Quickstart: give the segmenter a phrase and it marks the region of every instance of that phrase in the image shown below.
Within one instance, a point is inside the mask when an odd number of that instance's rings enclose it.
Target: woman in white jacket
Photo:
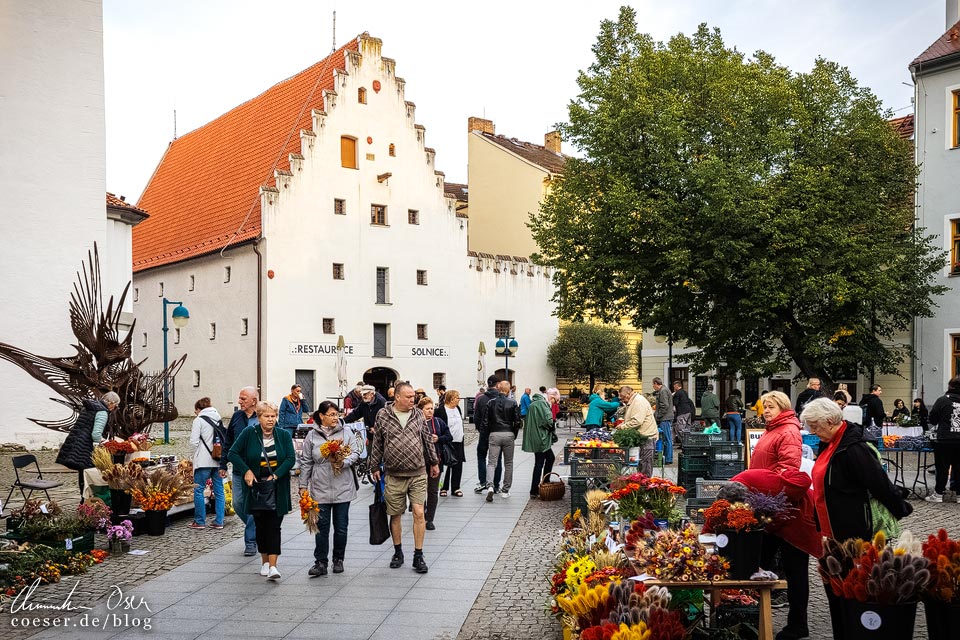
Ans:
[[[299,456],[301,471],[300,480],[300,496],[306,491],[319,505],[318,532],[315,537],[314,564],[307,573],[312,577],[327,575],[330,527],[332,522],[333,528],[332,573],[342,573],[347,537],[350,504],[357,494],[357,481],[352,467],[360,460],[353,431],[341,422],[336,404],[324,400],[313,415],[314,425],[305,437]],[[343,461],[342,470],[337,474],[331,462],[320,453],[321,447],[327,440],[340,440],[351,446],[351,452]]]
[[[219,474],[219,458],[227,452],[221,452],[216,460],[213,456],[215,449],[222,448],[222,439],[223,427],[221,417],[208,396],[195,402],[196,417],[193,422],[190,441],[195,450],[193,457],[194,481],[196,485],[194,492],[194,522],[187,526],[193,529],[206,529],[206,506],[204,496],[204,491],[208,479],[212,479],[213,493],[215,501],[215,523],[209,526],[214,529],[223,529],[225,510],[225,495],[223,482]]]

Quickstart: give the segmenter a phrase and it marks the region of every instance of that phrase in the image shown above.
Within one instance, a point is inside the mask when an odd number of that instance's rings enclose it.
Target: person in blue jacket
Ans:
[[[295,433],[299,424],[303,423],[303,415],[305,408],[301,386],[295,383],[291,388],[291,393],[283,398],[280,403],[278,426],[286,430],[293,436]]]
[[[608,401],[598,393],[599,385],[596,385],[593,392],[589,397],[587,415],[584,421],[584,428],[588,429],[599,428],[603,421],[604,415],[616,411],[620,405],[618,401]]]

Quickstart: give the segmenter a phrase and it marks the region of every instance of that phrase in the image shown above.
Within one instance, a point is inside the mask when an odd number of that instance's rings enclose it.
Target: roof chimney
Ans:
[[[559,131],[554,130],[545,134],[544,139],[544,145],[547,150],[557,154],[561,154],[561,137]]]
[[[946,0],[946,29],[948,30],[956,24],[960,19],[960,0]]]
[[[492,135],[495,135],[495,127],[493,122],[494,121],[476,117],[468,117],[468,132],[478,131]]]

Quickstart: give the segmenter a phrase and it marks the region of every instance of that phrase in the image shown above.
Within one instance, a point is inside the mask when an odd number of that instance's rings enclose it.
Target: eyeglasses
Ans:
[[[324,414],[322,414],[326,417],[336,417],[340,414],[337,412],[328,412]]]

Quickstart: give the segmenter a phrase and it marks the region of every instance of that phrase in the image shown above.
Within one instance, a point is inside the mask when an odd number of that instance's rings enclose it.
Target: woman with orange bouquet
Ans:
[[[299,456],[301,471],[300,479],[301,515],[308,529],[315,534],[315,565],[307,572],[311,577],[327,575],[331,520],[333,525],[333,573],[344,572],[343,562],[347,540],[348,520],[350,504],[357,494],[357,481],[352,468],[359,460],[359,452],[355,450],[354,432],[340,421],[336,404],[324,400],[313,415],[313,427],[306,436]]]

